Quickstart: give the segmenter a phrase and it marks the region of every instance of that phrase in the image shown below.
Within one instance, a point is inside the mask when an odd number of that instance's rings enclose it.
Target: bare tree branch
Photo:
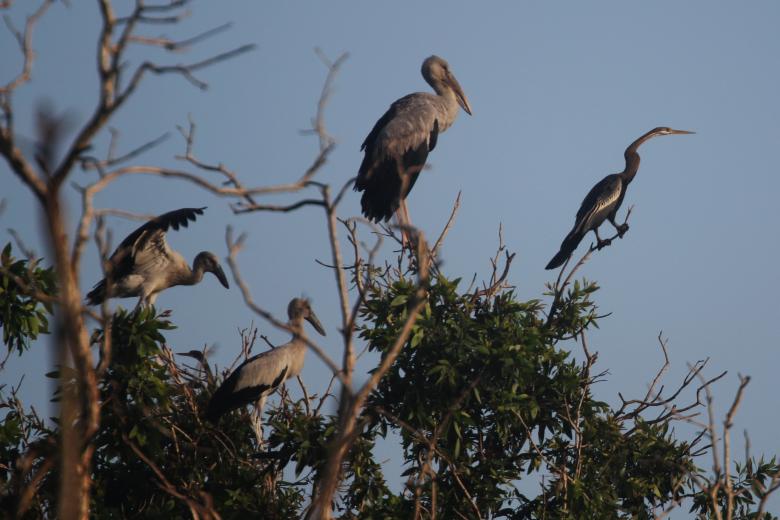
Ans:
[[[54,0],[44,0],[37,10],[27,17],[24,30],[20,31],[14,28],[9,17],[4,15],[4,20],[9,30],[17,41],[23,56],[23,64],[22,69],[19,74],[4,85],[0,87],[0,99],[8,95],[17,88],[30,80],[32,67],[35,57],[35,53],[32,47],[32,40],[33,30],[36,24],[54,2]],[[10,7],[10,3],[0,6],[1,7]]]
[[[360,431],[357,427],[358,417],[369,395],[391,367],[403,347],[407,342],[418,317],[426,302],[426,294],[425,287],[428,281],[428,268],[430,261],[426,258],[429,250],[422,233],[418,232],[416,239],[418,247],[418,289],[408,303],[407,317],[392,346],[388,349],[379,366],[351,400],[342,395],[339,413],[339,429],[336,437],[329,449],[328,460],[317,485],[318,489],[308,515],[325,520],[332,518],[331,502],[341,477],[342,462]],[[341,266],[340,258],[336,265]]]
[[[450,215],[448,220],[430,252],[431,258],[437,258],[439,250],[451,228],[453,224],[461,203],[461,198],[462,192],[459,191],[455,201]]]
[[[230,23],[225,23],[201,33],[195,36],[182,40],[175,41],[165,37],[145,37],[137,35],[131,35],[127,38],[129,42],[161,47],[169,51],[181,51],[188,50],[191,46],[228,29],[233,25]],[[146,5],[146,10],[150,7]]]

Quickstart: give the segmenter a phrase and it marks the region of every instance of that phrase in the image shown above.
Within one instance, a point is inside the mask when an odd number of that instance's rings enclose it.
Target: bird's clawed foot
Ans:
[[[601,250],[603,248],[608,246],[612,244],[612,239],[607,239],[601,240],[603,239],[598,239],[596,247],[597,250]]]
[[[630,226],[626,223],[624,223],[617,227],[618,237],[622,239],[624,235],[628,230]]]

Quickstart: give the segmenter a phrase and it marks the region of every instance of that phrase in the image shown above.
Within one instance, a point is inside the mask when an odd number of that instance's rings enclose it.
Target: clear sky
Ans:
[[[312,49],[319,47],[332,58],[349,51],[326,112],[328,130],[339,143],[317,179],[340,186],[355,173],[362,157],[358,147],[390,102],[410,92],[429,89],[418,72],[423,59],[434,52],[447,59],[474,107],[473,118],[463,113],[440,140],[408,201],[413,222],[431,236],[441,231],[458,191],[463,193],[462,209],[443,249],[444,271],[451,277],[487,276],[501,222],[507,246],[518,253],[510,277],[521,298],[537,298],[557,273],[543,270],[572,224],[582,198],[596,181],[623,168],[623,150],[635,138],[657,125],[696,131],[696,135],[659,137],[641,147],[642,164],[623,205],[635,205],[627,236],[593,258],[580,273],[602,285],[596,296],[601,311],[612,313],[590,336],[591,348],[599,351],[599,366],[611,373],[595,390],[599,398],[615,404],[618,390],[628,397],[642,395],[662,360],[655,338],[661,329],[669,339],[672,365],[666,387],[679,382],[688,362],[710,357],[709,376],[728,369],[729,375],[714,388],[721,412],[730,404],[740,373],[753,376],[734,430],[749,429],[754,452],[778,453],[780,421],[774,396],[780,357],[777,262],[780,182],[774,157],[780,143],[780,30],[780,3],[772,1],[541,2],[235,2],[194,2],[191,18],[177,28],[149,27],[147,34],[186,37],[228,21],[235,26],[183,56],[137,49],[166,63],[184,62],[247,43],[257,43],[256,51],[199,74],[211,87],[203,93],[179,77],[151,78],[112,124],[121,131],[120,149],[127,150],[171,130],[172,138],[136,163],[185,167],[172,157],[184,150],[175,128],[191,115],[199,126],[195,151],[203,161],[226,164],[251,186],[296,180],[318,152],[316,139],[298,133],[309,126],[326,71]],[[307,294],[330,334],[321,344],[339,358],[338,305],[332,273],[314,262],[330,257],[322,211],[313,207],[291,214],[232,215],[227,203],[185,183],[136,178],[120,181],[96,200],[98,206],[154,214],[185,206],[210,206],[205,215],[190,229],[169,235],[169,243],[190,260],[201,249],[225,257],[224,231],[227,224],[250,234],[240,265],[257,301],[282,317],[289,298]],[[96,96],[95,54],[98,14],[91,1],[54,6],[36,31],[34,80],[14,97],[21,133],[32,137],[33,106],[46,97],[80,124],[90,115]],[[278,344],[288,339],[251,315],[235,288],[226,291],[210,276],[200,286],[163,292],[157,307],[171,308],[179,329],[166,335],[175,351],[215,344],[215,362],[224,367],[240,348],[237,330],[254,322]],[[41,252],[36,203],[2,162],[0,195],[8,205],[0,220],[4,242],[13,226]],[[15,383],[26,372],[23,394],[30,403],[45,403],[48,387],[39,383],[51,360],[45,345],[40,345],[0,374],[0,383]],[[0,30],[0,80],[5,81],[21,64],[12,38]],[[303,374],[311,391],[322,391],[328,379],[324,365],[312,354]],[[92,248],[83,265],[84,291],[99,278],[97,253]],[[359,197],[350,191],[340,211],[345,218],[359,213]],[[121,238],[139,224],[113,220],[114,237]],[[71,180],[84,185],[92,174],[78,173]],[[26,10],[26,2],[16,2],[14,13]]]

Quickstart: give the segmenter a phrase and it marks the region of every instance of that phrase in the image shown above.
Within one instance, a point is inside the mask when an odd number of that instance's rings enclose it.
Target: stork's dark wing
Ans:
[[[151,231],[159,230],[165,232],[170,228],[177,230],[181,227],[187,227],[190,221],[195,221],[198,215],[202,215],[206,207],[199,208],[182,208],[165,213],[148,221],[127,236],[117,248],[114,254],[123,249],[137,247],[136,242]]]
[[[435,96],[423,93],[414,93],[395,101],[385,114],[377,121],[361,147],[365,153],[355,184],[355,190],[364,192],[361,201],[363,213],[371,220],[388,220],[398,208],[401,200],[408,195],[425,163],[429,152],[435,147],[440,129],[438,119],[441,101]]]
[[[410,94],[399,99],[392,103],[388,109],[375,124],[361,145],[360,151],[363,151],[372,147],[374,143],[376,143],[378,135],[397,114],[399,110],[406,102],[409,97],[414,94]]]
[[[439,125],[438,120],[434,120],[433,128],[430,131],[427,141],[423,141],[417,148],[408,150],[404,155],[404,165],[407,171],[408,177],[402,185],[401,199],[405,199],[411,191],[423,168],[427,159],[428,153],[435,148],[439,133]]]
[[[165,254],[167,250],[167,244],[165,240],[165,233],[171,228],[177,230],[181,227],[187,227],[190,221],[195,221],[198,215],[202,215],[205,207],[199,208],[183,208],[165,213],[148,221],[127,236],[116,249],[110,259],[112,266],[110,275],[116,278],[120,278],[132,271],[136,255],[140,252],[152,248],[159,250],[160,254]]]
[[[361,145],[360,150],[365,152],[365,156],[360,168],[355,184],[355,190],[362,191],[365,187],[367,177],[371,175],[370,163],[373,162],[378,152],[381,152],[381,147],[378,146],[380,134],[385,130],[389,123],[404,111],[404,107],[408,105],[409,99],[416,94],[410,94],[395,101],[375,124]]]
[[[284,357],[279,349],[275,349],[253,356],[239,366],[220,386],[212,396],[207,408],[205,417],[214,423],[220,416],[229,411],[257,401],[262,395],[270,393],[285,381],[289,367],[284,363]]]

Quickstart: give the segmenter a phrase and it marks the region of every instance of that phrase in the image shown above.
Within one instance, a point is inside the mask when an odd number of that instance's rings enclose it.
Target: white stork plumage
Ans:
[[[472,112],[467,98],[445,60],[435,55],[426,59],[422,65],[422,76],[436,93],[414,93],[398,99],[376,123],[364,141],[361,148],[365,153],[354,187],[355,191],[362,191],[361,205],[363,214],[371,221],[388,220],[401,206],[404,225],[410,225],[405,201],[426,161],[429,152],[435,148],[438,136],[453,124],[461,106],[470,116]]]
[[[259,447],[263,446],[262,423],[262,414],[266,398],[272,393],[285,381],[300,374],[304,364],[305,355],[308,348],[304,340],[296,333],[291,341],[281,346],[254,356],[245,361],[229,375],[212,396],[205,413],[206,419],[215,424],[223,414],[249,404],[254,404],[253,424]],[[320,335],[326,336],[326,332],[312,309],[307,299],[295,298],[288,304],[288,315],[291,328],[295,331],[302,331],[303,320],[308,321]]]
[[[229,288],[229,284],[216,256],[210,252],[201,252],[195,257],[192,269],[180,254],[169,247],[166,240],[166,233],[169,228],[187,227],[190,221],[196,220],[196,216],[202,215],[205,208],[183,208],[163,214],[145,223],[125,238],[110,257],[106,277],[95,285],[87,295],[88,304],[98,305],[108,298],[139,297],[138,306],[153,305],[160,292],[175,285],[194,285],[202,280],[205,272],[212,272],[225,288]]]

